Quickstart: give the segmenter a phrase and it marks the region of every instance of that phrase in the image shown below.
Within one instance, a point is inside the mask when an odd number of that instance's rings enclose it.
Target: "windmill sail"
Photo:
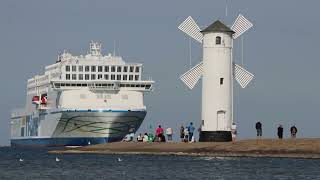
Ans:
[[[203,36],[200,31],[201,31],[199,27],[190,15],[186,20],[181,23],[178,28],[179,29],[197,41],[201,43],[202,43]]]
[[[236,64],[233,64],[234,74],[234,76],[235,78],[242,88],[244,88],[250,83],[254,76],[253,74],[247,71],[247,70],[240,66]]]
[[[235,33],[233,35],[233,39],[235,39],[241,35],[253,26],[253,24],[242,15],[240,13],[239,15],[235,21],[231,28]]]
[[[194,89],[193,88],[201,77],[203,73],[203,63],[201,62],[195,66],[188,71],[182,75],[181,74],[180,78],[190,89]]]

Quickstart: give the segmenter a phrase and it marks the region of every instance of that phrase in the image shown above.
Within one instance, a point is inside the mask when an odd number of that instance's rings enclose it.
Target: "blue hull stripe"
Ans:
[[[108,137],[110,138],[102,137],[91,137],[93,138],[83,137],[78,138],[74,137],[76,138],[42,138],[22,139],[11,139],[11,146],[48,146],[46,147],[53,146],[84,146],[89,144],[93,145],[94,144],[102,144],[112,142],[122,141],[122,137]]]

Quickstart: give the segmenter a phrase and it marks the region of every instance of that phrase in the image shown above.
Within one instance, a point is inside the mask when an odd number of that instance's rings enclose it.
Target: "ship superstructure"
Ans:
[[[59,55],[56,63],[45,67],[45,73],[42,75],[37,75],[27,81],[27,95],[25,108],[13,111],[11,118],[11,145],[40,145],[49,146],[82,145],[103,143],[119,141],[130,131],[136,131],[140,126],[146,115],[146,106],[144,105],[143,98],[144,93],[152,90],[154,81],[150,79],[146,80],[142,79],[143,65],[138,63],[126,63],[120,56],[116,56],[109,54],[104,57],[101,53],[101,43],[90,42],[90,52],[86,55],[75,56],[65,51]]]

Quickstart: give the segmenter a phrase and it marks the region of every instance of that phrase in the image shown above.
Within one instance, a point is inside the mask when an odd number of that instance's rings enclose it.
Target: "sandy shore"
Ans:
[[[320,139],[297,139],[293,140],[262,139],[258,140],[244,140],[234,143],[230,142],[200,143],[201,142],[193,143],[139,143],[133,142],[127,143],[121,142],[88,146],[76,148],[60,150],[50,151],[50,153],[87,153],[110,154],[142,154],[165,155],[177,155],[200,156],[214,156],[237,157],[285,157],[308,158],[320,158]]]

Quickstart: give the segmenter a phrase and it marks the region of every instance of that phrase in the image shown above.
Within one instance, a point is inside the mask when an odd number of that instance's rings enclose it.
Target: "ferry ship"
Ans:
[[[121,56],[110,55],[101,55],[101,43],[91,42],[89,53],[85,55],[75,56],[70,53],[65,51],[58,56],[56,63],[45,67],[45,71],[43,75],[36,75],[27,81],[27,90],[26,103],[25,108],[14,110],[11,115],[11,146],[80,146],[120,141],[130,132],[135,132],[139,127],[145,118],[147,111],[143,101],[144,93],[152,91],[154,82],[151,78],[146,79],[142,79],[143,65],[139,63],[126,63]]]

